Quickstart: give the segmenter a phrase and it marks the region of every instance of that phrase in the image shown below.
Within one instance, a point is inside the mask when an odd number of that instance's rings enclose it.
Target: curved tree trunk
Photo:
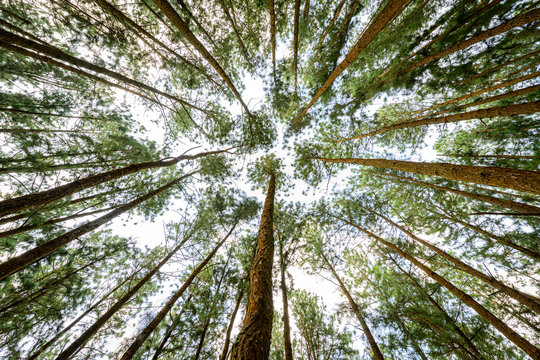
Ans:
[[[373,357],[378,360],[384,360],[384,356],[383,356],[373,335],[369,327],[365,321],[359,310],[358,306],[352,297],[339,276],[325,255],[321,252],[321,256],[328,267],[331,271],[334,277],[339,284],[341,290],[348,300],[349,304],[360,323],[363,331],[368,341],[373,352]]]
[[[386,169],[391,169],[423,175],[442,177],[451,180],[467,182],[497,187],[502,187],[535,194],[540,194],[540,171],[519,170],[507,168],[491,167],[458,165],[446,163],[417,162],[396,160],[378,159],[346,158],[336,159],[312,157],[314,159],[332,163],[347,163]]]
[[[200,272],[209,262],[232,233],[237,225],[238,221],[236,221],[229,232],[227,234],[214,248],[207,256],[192,272],[183,284],[155,316],[152,320],[139,334],[127,350],[125,351],[120,360],[127,360],[133,358],[133,357],[146,340],[166,316],[171,309],[184,292],[191,284],[195,278]]]
[[[6,261],[0,265],[0,280],[15,273],[27,266],[43,258],[58,249],[68,244],[72,241],[89,232],[94,230],[104,224],[132,209],[149,199],[167,190],[173,186],[179,183],[184,179],[191,176],[200,170],[196,170],[172,181],[134,200],[119,207],[105,215],[78,227],[68,232],[38,246],[20,255]]]
[[[273,227],[274,200],[275,194],[275,179],[274,174],[270,172],[270,179],[267,193],[262,213],[257,243],[257,251],[254,258],[250,274],[248,305],[242,329],[232,347],[230,360],[267,360],[269,356],[271,340],[271,334],[273,319],[272,269],[273,265],[274,246]]]
[[[447,289],[458,298],[473,309],[489,323],[497,329],[507,338],[534,359],[540,358],[540,349],[535,346],[528,341],[511,328],[470,296],[458,288],[449,281],[432,270],[414,257],[405,252],[394,244],[387,241],[369,231],[358,226],[344,219],[339,219],[375,239],[401,256],[412,263],[423,271],[428,276]]]
[[[332,72],[328,78],[307,105],[295,119],[292,125],[298,125],[303,117],[309,109],[333,83],[341,73],[347,69],[374,39],[381,30],[404,10],[411,1],[412,0],[389,0],[384,8],[368,26],[343,60]]]

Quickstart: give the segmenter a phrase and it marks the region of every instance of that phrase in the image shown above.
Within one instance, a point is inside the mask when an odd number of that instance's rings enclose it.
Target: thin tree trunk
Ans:
[[[273,74],[274,84],[276,84],[276,36],[275,13],[275,1],[273,0],[269,0],[269,11],[270,33],[270,37],[272,52],[272,58]]]
[[[0,202],[0,216],[4,216],[10,214],[29,209],[43,206],[86,189],[96,186],[103,183],[145,170],[172,166],[183,160],[194,160],[201,157],[225,152],[229,150],[220,150],[216,151],[206,152],[193,155],[182,155],[168,160],[164,160],[134,164],[94,175],[89,176],[52,189],[8,199]]]
[[[349,10],[336,34],[333,38],[331,43],[327,48],[320,61],[318,62],[323,63],[331,52],[335,45],[342,37],[344,42],[347,36],[349,28],[352,18],[355,14],[357,8],[360,4],[359,0],[354,0]]]
[[[504,199],[492,197],[487,195],[477,194],[442,186],[429,183],[397,175],[385,173],[373,172],[369,172],[378,176],[387,176],[423,186],[456,194],[476,200],[489,203],[497,206],[515,211],[521,214],[540,216],[540,208],[535,206]]]
[[[34,360],[41,356],[45,350],[46,350],[58,340],[67,332],[73,328],[81,320],[89,314],[108,298],[111,295],[119,289],[123,285],[128,281],[132,279],[137,272],[134,273],[122,281],[116,286],[108,292],[96,302],[92,305],[78,317],[72,321],[69,325],[64,328],[59,332],[52,338],[44,344],[36,351],[30,356],[25,360]]]
[[[503,292],[510,297],[539,314],[540,314],[540,304],[537,299],[530,295],[517,290],[504,284],[492,276],[487,275],[467,264],[452,256],[443,250],[434,245],[429,242],[418,237],[402,226],[394,222],[387,217],[368,208],[362,206],[363,209],[383,219],[390,224],[404,233],[413,240],[425,246],[453,264],[459,269],[464,272],[475,277],[480,280]]]
[[[242,50],[242,52],[247,63],[250,67],[253,67],[253,64],[251,63],[249,54],[245,45],[236,26],[224,1],[225,0],[218,0],[219,4],[221,5],[222,9],[225,14],[228,21],[229,21],[230,25],[234,32],[237,39]]]
[[[238,293],[236,301],[235,306],[231,315],[229,323],[227,328],[225,340],[221,356],[220,355],[220,360],[226,360],[229,351],[230,339],[236,316],[240,306],[244,293],[244,288],[241,286]]]
[[[283,318],[284,330],[283,332],[284,340],[285,360],[293,360],[292,344],[291,340],[289,318],[288,301],[286,280],[285,275],[286,265],[284,261],[283,246],[281,236],[279,230],[278,224],[276,222],[276,228],[278,236],[279,249],[280,257],[280,264],[281,286],[283,310]]]
[[[519,115],[524,114],[532,114],[540,111],[540,101],[533,102],[528,102],[519,104],[515,104],[485,109],[473,110],[473,111],[437,117],[396,123],[353,137],[339,140],[342,142],[356,139],[360,139],[400,129],[437,124],[442,124],[453,123],[467,120]]]
[[[309,109],[333,83],[341,73],[347,69],[356,59],[362,52],[374,39],[381,30],[404,10],[411,0],[389,0],[384,8],[364,31],[360,37],[343,60],[332,72],[328,78],[306,106],[296,118],[293,123],[293,125],[298,125],[303,117]]]
[[[150,271],[142,278],[107,310],[106,312],[99,316],[91,326],[87,329],[64,350],[59,354],[56,360],[67,360],[73,356],[81,347],[85,345],[98,330],[113,316],[124,306],[126,302],[130,300],[160,269],[163,265],[167,263],[170,258],[176,254],[195,232],[196,228],[193,228],[176,247],[172,250]]]
[[[120,360],[127,360],[132,358],[151,334],[166,316],[170,310],[185,291],[191,284],[195,278],[214,256],[220,248],[230,236],[238,223],[238,219],[226,235],[214,248],[207,256],[192,272],[183,284],[167,302],[156,316],[152,320],[137,336],[129,348],[125,351]]]
[[[323,43],[329,31],[339,16],[342,9],[346,1],[347,0],[341,0],[341,1],[336,9],[334,13],[334,15],[329,24],[326,28],[323,34],[316,47],[315,53],[313,57],[314,61],[317,58],[318,54]]]
[[[275,187],[275,174],[270,173],[269,185],[261,217],[257,243],[257,249],[250,272],[249,293],[247,309],[242,329],[232,347],[230,360],[244,360],[248,359],[267,360],[269,357],[273,316],[272,272],[274,249],[273,222]]]
[[[217,48],[217,45],[212,37],[207,31],[205,28],[198,20],[193,14],[187,5],[184,0],[176,0],[181,6],[184,11],[188,14],[189,18],[193,20],[193,21],[197,26],[203,33],[208,40],[212,45],[215,48]]]
[[[299,26],[300,8],[300,4],[301,6],[300,0],[295,0],[294,12],[293,39],[293,62],[294,90],[294,94],[298,93],[297,92],[297,69],[298,57],[299,35]]]
[[[180,182],[184,179],[191,176],[200,170],[197,170],[180,177],[132,201],[121,206],[101,217],[80,226],[66,233],[33,248],[20,255],[6,261],[0,265],[0,279],[10,276],[29,265],[43,258],[58,249],[68,244],[72,241],[110,221],[116,217],[134,208],[149,199],[167,190]]]
[[[242,99],[240,94],[225,71],[210,53],[192,32],[180,16],[167,0],[152,0],[157,6],[186,39],[200,54],[218,73],[238,100],[249,116],[252,117],[249,109]]]
[[[509,188],[519,191],[528,192],[534,194],[540,194],[540,172],[534,171],[495,167],[471,166],[450,164],[448,163],[438,163],[403,161],[398,160],[350,158],[335,159],[312,157],[313,159],[331,163],[347,163],[386,169],[390,169],[413,173],[421,175],[436,176],[451,180],[467,182],[497,187]]]
[[[540,159],[540,156],[536,156],[532,155],[531,156],[525,155],[472,155],[452,154],[437,154],[437,156],[446,157],[453,157],[474,158],[482,158],[509,159],[525,159],[529,160]],[[540,84],[539,87],[540,89]]]
[[[405,252],[394,244],[387,241],[369,231],[358,226],[344,219],[339,219],[370,236],[397,253],[404,258],[412,263],[419,268],[430,277],[438,283],[447,289],[459,299],[473,309],[489,323],[499,330],[502,334],[535,360],[540,357],[540,349],[535,346],[516,332],[470,296],[458,288],[450,282],[425,265],[414,257]]]
[[[459,328],[454,320],[438,302],[434,300],[432,296],[408,273],[391,257],[389,257],[399,270],[411,281],[414,286],[418,288],[423,295],[427,297],[429,301],[438,311],[442,313],[447,322],[451,325],[454,330],[459,336],[467,345],[474,355],[475,358],[479,359],[483,359],[483,357],[480,353],[476,346],[472,343],[468,336]]]
[[[303,8],[303,17],[302,15],[303,20],[306,20],[309,13],[310,4],[310,0],[305,0]]]
[[[375,339],[369,327],[365,321],[359,310],[358,306],[352,297],[344,284],[332,265],[323,253],[321,252],[321,256],[328,267],[332,273],[334,277],[339,284],[341,290],[348,300],[349,304],[360,323],[363,331],[370,345],[371,349],[373,353],[373,357],[378,360],[384,360],[384,356],[383,356]]]

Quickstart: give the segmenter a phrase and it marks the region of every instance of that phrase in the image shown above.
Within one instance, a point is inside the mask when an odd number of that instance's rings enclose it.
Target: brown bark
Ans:
[[[310,0],[305,0],[303,8],[303,17],[302,15],[303,20],[306,20],[309,13],[310,4]]]
[[[498,330],[507,338],[534,359],[540,358],[540,349],[535,346],[516,332],[505,323],[493,314],[470,296],[458,288],[452,283],[441,276],[418,260],[395,245],[385,240],[371,232],[343,219],[339,219],[373,238],[387,247],[391,249],[420,269],[438,283],[447,289],[459,299],[474,310],[490,324]]]
[[[273,0],[269,0],[269,11],[270,33],[270,37],[272,52],[272,61],[273,71],[274,85],[276,82],[276,36],[275,13],[275,1]]]
[[[197,26],[203,33],[207,39],[212,45],[216,49],[217,45],[214,41],[212,36],[209,34],[205,28],[200,22],[193,14],[187,5],[184,0],[176,0],[181,6],[183,10],[187,13],[189,17]]]
[[[166,316],[176,302],[183,294],[203,268],[207,265],[220,248],[233,232],[238,222],[237,220],[226,235],[214,248],[207,256],[192,272],[183,284],[167,302],[156,315],[152,320],[137,336],[129,348],[125,351],[120,360],[127,360],[132,358],[150,335]]]
[[[186,39],[199,53],[217,72],[224,81],[250,117],[253,117],[247,106],[242,99],[240,94],[225,71],[221,66],[204,46],[197,38],[190,29],[189,27],[167,0],[152,0],[157,6]]]
[[[478,194],[464,191],[442,186],[429,183],[397,175],[384,173],[369,172],[378,176],[387,176],[423,186],[452,193],[480,201],[489,203],[497,206],[515,211],[521,214],[525,214],[537,216],[540,216],[540,208],[533,205],[526,204],[504,199],[492,197],[487,195]]]
[[[535,194],[540,194],[540,172],[534,171],[495,167],[471,166],[442,163],[417,162],[396,160],[378,159],[346,158],[336,159],[312,157],[312,159],[333,163],[347,163],[386,169],[390,169],[413,173],[421,175],[436,176],[451,180],[467,182],[497,187],[502,187]]]
[[[321,251],[321,256],[328,267],[332,273],[334,277],[339,284],[340,288],[343,293],[347,298],[350,306],[360,323],[363,331],[370,345],[371,349],[373,353],[373,357],[378,360],[384,360],[384,357],[381,352],[375,339],[369,327],[360,312],[359,308],[339,276],[325,255]]]
[[[284,339],[285,360],[293,360],[293,354],[292,347],[290,326],[289,321],[288,298],[286,280],[285,276],[286,266],[284,259],[283,246],[282,239],[279,230],[278,224],[276,222],[276,229],[278,236],[279,249],[280,259],[280,264],[281,286],[283,310],[283,319],[284,329],[283,333]]]
[[[356,139],[360,139],[400,129],[437,124],[442,124],[453,123],[467,120],[498,117],[505,116],[511,116],[523,114],[532,114],[540,111],[540,101],[536,101],[534,102],[529,102],[477,110],[456,114],[437,117],[396,123],[353,137],[340,140],[342,142]]]
[[[539,314],[540,314],[540,303],[532,296],[517,290],[504,284],[492,276],[484,274],[471,266],[452,256],[443,250],[425,240],[418,237],[402,226],[394,222],[387,217],[368,208],[362,207],[365,210],[383,219],[390,224],[404,233],[413,240],[423,245],[453,264],[459,269],[464,272],[475,277],[480,280],[503,292],[503,293]]]
[[[236,301],[235,306],[231,315],[229,323],[227,328],[225,340],[223,347],[222,353],[220,357],[220,360],[226,360],[229,352],[230,339],[232,330],[234,325],[235,319],[241,303],[241,301],[244,295],[244,288],[241,286],[238,293]]]
[[[360,54],[374,39],[381,30],[404,10],[411,0],[389,0],[385,7],[369,25],[362,34],[341,63],[334,69],[328,78],[306,106],[296,118],[293,122],[293,126],[299,124],[302,118],[310,108],[333,83],[341,73],[347,69],[356,59]]]
[[[254,67],[250,60],[250,57],[243,41],[232,17],[231,16],[226,4],[225,4],[224,0],[218,0],[219,4],[221,5],[222,9],[225,14],[236,37],[242,50],[242,52],[247,63],[250,67]]]
[[[48,45],[42,44],[32,40],[28,39],[22,37],[4,30],[0,28],[0,46],[5,47],[4,44],[16,46],[31,50],[72,65],[77,68],[82,68],[96,72],[96,73],[108,76],[123,83],[128,84],[147,91],[160,95],[194,109],[206,112],[206,111],[188,102],[136,80],[130,78],[121,74],[91,63],[85,60],[72,56],[58,48]]]
[[[512,19],[491,29],[484,31],[446,49],[424,58],[410,65],[405,69],[397,73],[397,76],[400,76],[411,71],[443,57],[471,46],[477,43],[492,37],[506,32],[514,28],[525,25],[540,19],[540,9],[536,9],[520,15],[519,15]]]
[[[67,360],[89,341],[92,336],[113,316],[151,279],[154,274],[158,272],[161,267],[168,262],[172,256],[174,256],[191,237],[196,229],[192,229],[177,246],[172,250],[150,271],[142,278],[107,310],[106,312],[99,316],[91,326],[87,329],[57,356],[56,360]]]
[[[58,249],[68,244],[72,241],[89,232],[94,230],[104,224],[132,209],[149,199],[169,189],[180,182],[184,179],[191,176],[200,170],[197,170],[180,177],[130,202],[125,204],[106,214],[94,220],[80,226],[66,233],[33,248],[18,256],[11,258],[0,265],[0,280],[15,273],[27,266],[43,258]]]
[[[164,160],[134,164],[117,169],[89,176],[52,189],[9,199],[0,202],[0,216],[3,216],[25,210],[38,207],[49,204],[53,202],[81,191],[118,178],[145,170],[172,166],[183,160],[193,160],[205,156],[226,152],[228,150],[220,150],[218,151],[206,152],[193,155],[182,155],[168,160]]]
[[[540,159],[540,156],[528,155],[473,155],[451,154],[437,154],[437,156],[446,157],[453,157],[474,158],[486,158],[507,159]]]
[[[339,4],[334,13],[334,15],[329,24],[326,28],[323,34],[316,47],[315,53],[314,54],[313,59],[316,59],[322,45],[329,31],[339,16],[340,13],[346,1],[347,0],[341,0]]]
[[[249,290],[247,310],[242,328],[231,350],[230,360],[267,360],[269,357],[273,316],[272,272],[274,249],[273,222],[275,187],[275,179],[274,174],[270,173],[269,185],[262,213],[257,242],[257,251],[255,255],[250,273]]]
[[[297,92],[297,69],[298,57],[299,35],[299,26],[300,0],[295,0],[294,13],[293,37],[293,63],[294,85],[294,94],[298,93]]]
[[[333,38],[331,44],[327,48],[320,61],[321,63],[325,61],[328,56],[331,52],[335,45],[341,38],[345,39],[348,33],[349,28],[352,18],[354,15],[358,6],[360,6],[359,0],[354,0],[349,10],[336,34]]]

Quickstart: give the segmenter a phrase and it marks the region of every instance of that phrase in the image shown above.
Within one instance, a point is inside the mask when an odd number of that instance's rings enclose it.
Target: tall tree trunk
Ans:
[[[408,273],[391,257],[389,257],[396,266],[411,282],[414,286],[418,288],[421,292],[438,311],[443,315],[445,319],[452,327],[461,339],[465,342],[467,346],[477,359],[483,359],[483,357],[480,353],[476,346],[472,343],[468,336],[461,330],[454,320],[438,302],[434,300],[432,296]]]
[[[497,329],[507,338],[534,359],[540,358],[540,349],[535,346],[516,332],[470,296],[458,288],[450,282],[425,265],[414,257],[405,252],[394,244],[393,244],[347,220],[339,218],[340,220],[354,227],[360,231],[370,236],[397,253],[404,258],[412,263],[423,271],[428,276],[447,289],[458,298],[473,309],[489,323]]]
[[[236,299],[235,306],[231,315],[229,323],[227,328],[225,340],[220,358],[220,360],[226,360],[229,352],[230,339],[232,330],[234,325],[235,319],[241,303],[241,301],[244,295],[244,289],[241,285]]]
[[[276,228],[278,236],[280,259],[281,290],[282,294],[283,314],[284,331],[283,332],[284,340],[285,360],[293,360],[292,342],[291,342],[289,318],[288,302],[288,298],[286,280],[285,276],[286,266],[284,259],[282,238],[280,234],[278,225],[276,222]]]
[[[255,255],[250,273],[248,305],[242,329],[232,347],[230,360],[267,360],[269,357],[273,316],[272,272],[274,249],[273,222],[275,187],[275,174],[270,173],[269,185],[261,217],[257,243],[257,251]]]
[[[309,13],[310,4],[310,0],[305,0],[303,8],[303,17],[302,15],[303,20],[306,20]]]
[[[58,48],[48,45],[42,44],[37,42],[17,35],[4,30],[0,28],[0,46],[5,47],[4,44],[9,44],[13,45],[37,52],[50,57],[70,64],[78,68],[82,68],[93,71],[96,73],[108,76],[123,83],[131,85],[151,92],[160,95],[194,109],[206,112],[206,111],[188,102],[136,80],[130,78],[121,74],[91,63],[85,60],[70,55]]]
[[[27,266],[43,258],[58,249],[68,244],[72,241],[110,221],[116,217],[134,208],[149,199],[167,190],[173,186],[179,183],[184,179],[191,176],[200,170],[196,170],[172,181],[132,201],[121,206],[101,217],[80,226],[66,233],[33,248],[20,255],[6,261],[0,265],[0,280],[15,273]]]
[[[293,64],[294,90],[294,94],[298,93],[297,92],[297,68],[298,58],[299,36],[299,26],[300,8],[300,4],[301,6],[300,0],[295,0],[294,12],[293,39]]]
[[[210,65],[214,68],[224,81],[250,117],[253,117],[247,106],[242,99],[240,94],[225,71],[210,53],[191,31],[189,27],[167,0],[152,0],[156,5],[187,40],[199,53],[203,58],[207,60]]]
[[[170,310],[185,291],[191,284],[195,278],[214,256],[220,248],[230,236],[238,223],[238,219],[226,235],[214,248],[207,256],[192,272],[183,284],[155,316],[152,320],[137,336],[129,348],[125,351],[120,360],[127,360],[133,358],[133,357],[146,340],[166,316]]]
[[[401,122],[390,125],[350,138],[340,140],[340,142],[356,139],[360,139],[380,134],[399,129],[438,124],[444,124],[457,122],[467,120],[489,118],[504,116],[511,116],[523,114],[531,114],[540,112],[540,101],[536,101],[534,102],[528,102],[519,104],[515,104],[476,110],[462,113],[431,118]]]
[[[540,156],[530,155],[479,155],[451,154],[437,154],[437,156],[446,157],[450,157],[471,158],[482,158],[509,159],[528,159],[532,160],[536,159],[540,159]],[[540,88],[540,84],[538,87]]]
[[[206,152],[193,155],[182,155],[168,160],[164,160],[134,164],[94,175],[89,176],[52,189],[8,199],[0,202],[0,216],[3,216],[25,210],[43,206],[86,189],[91,188],[103,183],[145,170],[172,166],[183,160],[194,160],[201,157],[225,152],[228,150],[220,150],[218,151]]]
[[[269,11],[270,33],[270,37],[272,52],[272,58],[273,74],[274,84],[276,84],[276,36],[275,13],[275,1],[273,0],[269,0]]]
[[[446,163],[440,163],[418,162],[381,159],[376,159],[348,158],[336,159],[312,157],[314,159],[332,163],[347,163],[386,169],[390,169],[413,173],[421,175],[436,176],[451,180],[467,182],[497,187],[502,187],[535,194],[540,194],[540,172],[536,171],[520,170],[507,168],[474,166],[458,165]]]
[[[214,48],[217,48],[217,44],[214,41],[213,37],[209,34],[205,28],[200,22],[193,14],[187,5],[184,0],[176,0],[181,6],[183,10],[187,13],[189,17],[197,26],[202,32],[210,43],[211,43]]]
[[[354,0],[348,12],[345,17],[343,22],[335,35],[332,40],[330,44],[326,49],[324,54],[321,57],[320,63],[323,63],[331,52],[338,41],[342,38],[344,43],[346,38],[347,37],[351,21],[356,12],[357,8],[361,5],[360,4],[359,0]]]
[[[363,209],[383,219],[390,224],[404,233],[413,240],[425,246],[453,264],[459,269],[468,274],[473,276],[482,281],[501,291],[510,297],[539,314],[540,314],[540,302],[532,296],[517,290],[504,284],[492,276],[487,275],[456,258],[436,246],[425,240],[418,237],[402,226],[394,222],[387,217],[368,208],[362,206]]]
[[[196,227],[188,233],[180,243],[172,250],[150,271],[142,278],[118,300],[113,305],[109,307],[107,311],[98,317],[91,326],[87,329],[57,356],[56,360],[67,360],[73,356],[81,347],[85,345],[98,330],[113,316],[146,284],[160,269],[165,264],[174,256],[191,237],[195,233]]]
[[[122,281],[116,286],[108,292],[79,316],[75,319],[68,325],[59,332],[52,338],[44,344],[36,351],[30,356],[25,360],[35,360],[43,354],[45,350],[46,350],[58,340],[67,332],[73,328],[81,320],[88,315],[102,303],[107,299],[123,285],[128,281],[132,279],[137,272],[135,272]]]
[[[497,206],[515,211],[521,214],[526,214],[540,216],[540,208],[533,205],[526,204],[513,201],[480,194],[473,193],[442,186],[429,183],[397,175],[385,173],[373,172],[369,172],[379,176],[386,176],[399,179],[411,183],[417,184],[422,186],[444,191],[452,193],[480,201],[489,203]]]
[[[365,321],[359,310],[358,306],[352,297],[344,284],[332,265],[323,253],[321,252],[321,256],[328,267],[332,273],[334,277],[338,283],[342,292],[347,298],[350,306],[360,323],[363,331],[370,345],[371,349],[373,353],[373,357],[378,360],[385,360],[372,333],[369,327]]]
[[[251,63],[249,54],[242,39],[233,19],[231,16],[226,4],[225,4],[224,0],[218,0],[219,4],[220,4],[222,9],[226,16],[227,20],[228,20],[233,31],[234,32],[239,44],[245,59],[247,63],[250,67],[253,67],[253,64]]]
[[[356,59],[360,54],[374,39],[381,30],[404,10],[411,0],[389,0],[384,8],[364,31],[360,37],[343,60],[332,72],[328,78],[306,106],[296,118],[293,122],[293,125],[298,125],[303,117],[309,109],[333,83],[341,73],[347,69]]]
[[[329,31],[339,16],[340,13],[346,1],[347,0],[341,0],[339,4],[334,13],[334,15],[329,24],[326,28],[318,43],[313,57],[314,61],[317,59],[318,54],[323,43]]]

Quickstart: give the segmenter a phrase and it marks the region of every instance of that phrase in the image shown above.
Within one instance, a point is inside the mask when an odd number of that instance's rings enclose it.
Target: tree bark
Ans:
[[[405,252],[395,245],[385,240],[371,232],[358,226],[344,219],[339,219],[354,227],[360,231],[370,236],[397,253],[404,258],[412,263],[419,268],[430,277],[438,283],[443,286],[463,302],[473,309],[489,323],[497,329],[507,338],[534,359],[540,358],[540,349],[535,346],[516,332],[470,296],[458,288],[450,282],[425,265],[414,257]]]
[[[192,32],[180,16],[167,0],[152,0],[157,6],[186,39],[217,72],[225,82],[229,88],[245,110],[248,115],[252,118],[252,115],[247,106],[242,99],[240,94],[225,71],[210,53]]]
[[[451,154],[437,154],[437,156],[448,157],[453,157],[474,158],[485,158],[506,159],[517,159],[515,160],[523,159],[532,160],[536,159],[540,159],[540,156],[536,156],[532,155],[531,156],[525,155],[473,155]],[[540,89],[540,84],[539,87]]]
[[[172,250],[150,271],[142,278],[107,310],[106,312],[99,316],[91,326],[87,329],[57,356],[56,360],[67,360],[73,356],[81,347],[85,345],[98,330],[113,316],[151,279],[154,274],[158,272],[161,267],[168,262],[172,256],[174,256],[191,237],[194,233],[196,229],[195,228],[190,231],[179,244]]]
[[[247,63],[250,67],[253,67],[253,64],[251,63],[249,54],[246,47],[234,22],[224,1],[225,0],[218,0],[219,4],[220,4],[222,9],[226,16],[227,20],[228,20],[233,31],[238,41],[243,54],[245,59]]]
[[[283,316],[284,330],[283,334],[284,338],[284,342],[285,360],[293,360],[292,342],[291,341],[289,318],[288,302],[288,298],[286,280],[285,276],[286,266],[285,261],[284,263],[283,245],[281,237],[279,230],[278,224],[276,222],[276,228],[278,236],[280,259],[280,264],[281,286],[283,310]]]
[[[230,339],[236,316],[240,306],[244,293],[244,288],[241,286],[238,293],[236,301],[235,306],[231,315],[229,323],[227,328],[225,340],[221,356],[220,355],[220,360],[226,360],[229,352]]]
[[[339,16],[340,13],[346,1],[347,0],[341,0],[339,4],[334,13],[334,15],[329,24],[326,28],[317,45],[316,48],[315,55],[314,53],[313,59],[316,59],[322,45],[329,31]]]
[[[459,269],[464,272],[475,277],[480,280],[503,292],[503,293],[539,314],[540,314],[540,302],[532,296],[517,290],[504,284],[492,276],[487,275],[477,270],[471,266],[452,256],[443,250],[425,240],[418,237],[402,226],[394,222],[387,217],[368,208],[362,206],[363,209],[383,219],[390,224],[404,233],[413,240],[425,246],[453,264]]]
[[[220,150],[218,151],[206,152],[193,155],[182,155],[168,160],[164,160],[134,164],[94,175],[92,175],[52,189],[36,193],[25,195],[2,201],[0,201],[0,216],[4,216],[10,214],[29,209],[43,206],[86,189],[96,186],[103,183],[145,170],[172,166],[183,160],[193,160],[205,156],[226,152],[228,150]]]
[[[294,85],[294,94],[298,93],[297,92],[297,69],[298,57],[299,35],[299,26],[300,8],[300,4],[301,6],[300,0],[295,0],[294,13],[293,37],[293,63]]]
[[[418,162],[395,160],[380,159],[344,158],[338,159],[311,157],[313,159],[331,163],[347,163],[386,169],[390,169],[413,173],[421,175],[437,176],[451,180],[467,182],[497,187],[502,187],[535,194],[540,194],[540,172],[536,171],[520,170],[507,168],[474,166],[458,165],[446,163],[440,163]]]
[[[120,360],[125,360],[132,359],[133,357],[146,340],[166,316],[176,302],[191,284],[195,278],[214,256],[220,248],[230,236],[238,223],[238,221],[236,221],[230,230],[226,235],[214,248],[207,256],[192,272],[183,284],[167,302],[153,319],[137,336],[129,348],[125,351]]]
[[[445,124],[468,120],[506,116],[511,116],[523,114],[532,114],[540,111],[540,101],[509,105],[484,109],[475,110],[468,112],[431,118],[401,122],[390,125],[353,137],[340,140],[340,142],[357,139],[361,139],[399,129],[438,124]]]
[[[276,84],[276,36],[275,13],[275,1],[273,0],[269,0],[269,11],[270,33],[270,37],[272,52],[272,58],[273,74],[274,84]]]
[[[242,329],[232,347],[230,360],[267,360],[269,357],[273,316],[272,272],[274,249],[273,222],[275,187],[275,179],[274,174],[270,173],[269,185],[262,213],[257,243],[257,251],[255,255],[250,273],[249,292],[247,309]]]
[[[173,186],[179,183],[184,179],[191,176],[200,170],[196,170],[178,178],[132,201],[121,206],[101,217],[80,226],[68,232],[38,246],[20,255],[6,261],[0,265],[0,280],[17,272],[27,266],[43,258],[58,249],[68,244],[72,241],[110,221],[116,217],[134,208],[149,199],[167,190]]]
[[[363,331],[370,345],[371,349],[373,353],[373,357],[378,360],[384,360],[384,356],[383,356],[373,335],[369,327],[365,321],[359,310],[358,306],[350,294],[346,287],[337,273],[325,255],[321,252],[321,256],[328,267],[332,273],[334,277],[339,284],[340,288],[343,293],[347,298],[350,306],[360,323]]]
[[[356,59],[360,54],[374,39],[381,30],[404,10],[410,2],[412,0],[389,0],[384,8],[364,31],[360,37],[343,60],[332,72],[328,78],[306,106],[296,118],[293,122],[293,125],[298,125],[309,109],[333,83],[341,73],[347,69]]]
[[[369,172],[379,176],[386,176],[406,181],[412,183],[427,187],[452,193],[470,198],[476,200],[489,203],[497,206],[515,211],[521,214],[526,214],[540,216],[540,208],[533,205],[526,204],[504,199],[492,197],[487,195],[477,194],[442,186],[429,183],[409,178],[387,173]]]

